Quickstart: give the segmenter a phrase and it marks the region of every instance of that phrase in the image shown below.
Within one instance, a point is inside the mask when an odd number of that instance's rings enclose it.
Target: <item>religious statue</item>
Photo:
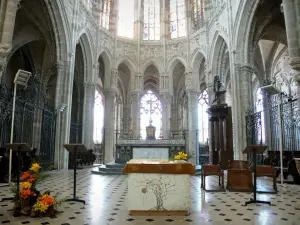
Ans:
[[[223,85],[220,80],[219,76],[215,76],[214,79],[213,89],[214,89],[215,98],[212,103],[213,105],[216,101],[218,105],[219,104],[221,103],[221,95],[222,95],[227,91],[224,89],[222,90]]]

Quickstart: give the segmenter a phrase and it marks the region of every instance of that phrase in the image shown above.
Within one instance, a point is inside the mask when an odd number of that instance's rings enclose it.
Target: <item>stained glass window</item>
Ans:
[[[263,98],[263,94],[261,90],[262,89],[258,89],[256,93],[256,112],[260,112],[260,119],[261,117],[260,124],[260,128],[257,133],[257,137],[258,143],[255,144],[264,144],[265,142],[265,119],[264,108],[263,104],[264,104]]]
[[[202,26],[204,21],[204,0],[192,0],[194,1],[193,4],[193,21],[195,28],[198,28]]]
[[[102,142],[103,135],[104,111],[103,99],[101,94],[96,90],[95,95],[94,115],[94,128],[93,137],[94,143],[98,144]]]
[[[156,126],[156,131],[155,135],[158,140],[159,137],[161,132],[161,126],[162,112],[161,103],[157,96],[150,90],[142,97],[141,101],[140,110],[140,126],[141,132],[140,132],[142,139],[146,139],[146,127],[149,125],[150,121],[155,128]]]
[[[207,112],[208,106],[208,94],[207,90],[204,90],[200,95],[198,101],[198,126],[199,134],[198,132],[199,141],[202,142],[207,142],[208,138],[208,116]]]
[[[101,26],[108,30],[109,28],[110,15],[111,5],[111,0],[103,0],[103,2],[101,12]]]
[[[170,28],[171,38],[177,38],[181,37],[186,36],[186,24],[185,5],[185,0],[170,0]]]
[[[121,0],[119,1],[118,18],[118,35],[122,37],[133,38],[134,36],[134,0]]]
[[[143,39],[146,40],[159,40],[160,38],[160,1],[158,0],[144,0],[144,28]]]

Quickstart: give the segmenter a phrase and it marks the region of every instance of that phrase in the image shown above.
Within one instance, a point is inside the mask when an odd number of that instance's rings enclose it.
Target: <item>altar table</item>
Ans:
[[[125,166],[123,170],[123,174],[128,174],[128,205],[129,211],[132,216],[155,216],[160,215],[164,216],[173,215],[188,215],[190,207],[190,176],[195,174],[195,169],[192,164],[184,161],[150,160],[130,160]]]

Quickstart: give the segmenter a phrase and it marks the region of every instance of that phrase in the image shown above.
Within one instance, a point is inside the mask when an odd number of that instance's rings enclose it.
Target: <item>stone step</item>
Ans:
[[[118,175],[122,174],[122,169],[124,168],[125,164],[114,164],[110,163],[112,164],[101,165],[97,168],[99,169],[95,169],[91,172],[94,174],[98,174],[103,175],[105,174],[110,175],[114,175],[118,174]],[[196,172],[196,176],[199,175],[201,175],[201,166],[195,166]]]

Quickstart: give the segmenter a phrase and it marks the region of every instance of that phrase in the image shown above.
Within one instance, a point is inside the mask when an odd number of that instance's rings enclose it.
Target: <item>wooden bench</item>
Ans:
[[[222,188],[219,190],[209,190],[212,191],[224,191],[224,173],[221,169],[220,165],[210,165],[206,164],[202,166],[201,181],[201,188],[204,190],[206,190],[205,180],[206,176],[218,176],[219,178],[219,186]]]
[[[256,173],[257,177],[269,177],[273,179],[273,188],[275,192],[277,192],[277,188],[276,173],[276,168],[275,168],[271,166],[256,166]]]
[[[237,160],[232,160],[234,161],[229,161],[229,166],[227,172],[227,190],[235,192],[252,192],[253,188],[252,177],[252,172],[249,168],[248,163],[247,161]]]

